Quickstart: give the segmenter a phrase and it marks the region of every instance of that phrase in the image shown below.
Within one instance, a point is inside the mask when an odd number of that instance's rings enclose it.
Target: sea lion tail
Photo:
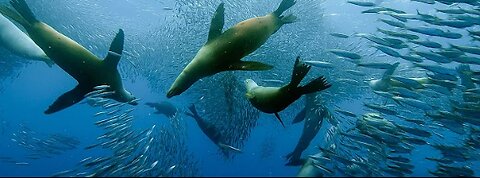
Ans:
[[[312,93],[320,91],[327,89],[331,87],[331,84],[328,83],[325,77],[321,76],[304,86],[298,87],[298,94],[302,94],[300,95]]]
[[[310,70],[311,66],[304,64],[306,63],[300,62],[300,56],[298,56],[295,62],[293,71],[291,81],[288,86],[289,87],[293,88],[297,87]]]
[[[9,18],[14,20],[14,21],[18,23],[24,27],[26,27],[30,25],[28,22],[28,21],[15,11],[11,9],[8,7],[4,6],[0,6],[0,13]]]
[[[20,22],[19,20],[19,23],[23,23],[32,24],[39,22],[36,18],[31,10],[28,6],[25,0],[11,0],[10,3],[19,14],[24,20],[24,22]]]
[[[272,13],[274,14],[278,17],[280,17],[282,14],[284,12],[290,8],[297,3],[296,2],[295,0],[282,0],[282,1],[278,8]]]

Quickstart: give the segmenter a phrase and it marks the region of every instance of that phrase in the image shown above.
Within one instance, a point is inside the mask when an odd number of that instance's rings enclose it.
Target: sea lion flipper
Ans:
[[[292,122],[292,124],[295,124],[300,122],[304,120],[306,116],[306,112],[307,108],[305,106],[296,116]]]
[[[281,16],[283,12],[284,12],[290,8],[297,3],[296,2],[295,0],[282,0],[281,4],[279,6],[273,13],[277,16]]]
[[[116,68],[121,58],[123,50],[124,44],[124,33],[122,29],[119,29],[119,31],[116,35],[110,46],[109,51],[106,58],[103,61],[106,66],[110,66]]]
[[[58,98],[44,113],[47,114],[51,114],[57,112],[75,104],[81,101],[90,90],[88,90],[84,87],[78,85],[75,88],[65,93]]]
[[[10,3],[18,13],[16,16],[10,16],[15,14],[5,14],[8,16],[12,18],[16,21],[23,25],[25,27],[31,24],[33,24],[39,22],[36,18],[31,10],[26,3],[25,0],[11,0]]]
[[[51,68],[55,65],[55,61],[54,63],[53,61],[49,59],[46,59],[42,62],[45,62],[46,65],[49,65],[47,66]]]
[[[230,65],[227,70],[239,70],[250,71],[269,70],[273,68],[273,66],[259,62],[253,61],[240,61]]]
[[[283,122],[278,113],[274,113],[276,117],[284,128],[285,128],[285,126]]]
[[[306,160],[305,159],[301,159],[300,157],[301,155],[301,151],[299,156],[299,153],[294,151],[295,152],[290,153],[284,157],[289,161],[284,165],[287,166],[300,166],[304,164]]]
[[[298,56],[295,61],[294,68],[292,74],[291,81],[288,85],[288,87],[293,88],[298,86],[311,69],[311,66],[307,65],[304,63],[300,61],[300,56]]]
[[[317,78],[305,85],[297,88],[296,90],[297,94],[301,94],[300,95],[312,93],[324,90],[330,88],[332,85],[328,83],[325,77],[321,76]]]
[[[396,70],[400,63],[398,62],[394,64],[393,63],[392,67],[391,67],[385,71],[385,72],[382,77],[383,80],[390,80],[390,79],[394,72]]]
[[[297,21],[297,17],[295,15],[291,14],[286,16],[285,16],[281,18],[282,23],[285,24],[293,23]]]
[[[222,34],[222,32],[224,25],[224,3],[221,3],[217,8],[217,9],[212,19],[209,33],[208,40],[209,41],[210,41],[216,38]]]
[[[0,6],[0,13],[7,17],[8,17],[18,23],[25,27],[25,26],[29,26],[28,20],[27,22],[19,13],[18,13],[6,6]]]

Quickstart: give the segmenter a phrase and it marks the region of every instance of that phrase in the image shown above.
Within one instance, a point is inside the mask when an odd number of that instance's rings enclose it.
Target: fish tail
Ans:
[[[282,0],[282,1],[278,8],[272,13],[274,14],[278,17],[280,17],[282,14],[284,12],[290,8],[297,3],[296,2],[295,0]]]
[[[300,62],[300,57],[299,55],[296,59],[292,75],[291,81],[288,86],[292,88],[297,87],[304,78],[308,73],[311,68],[311,66],[304,64],[306,63]]]
[[[14,13],[17,15],[12,15],[16,17],[12,17],[14,20],[20,23],[25,27],[35,23],[39,22],[25,1],[26,0],[11,0],[10,3],[13,7],[18,13]]]

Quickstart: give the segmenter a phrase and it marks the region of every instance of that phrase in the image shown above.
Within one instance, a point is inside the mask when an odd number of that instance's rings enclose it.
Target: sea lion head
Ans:
[[[133,94],[128,91],[124,89],[116,92],[118,92],[118,93],[115,97],[114,95],[114,99],[120,102],[128,103],[129,104],[134,105],[138,105],[137,99]]]
[[[167,98],[172,98],[174,96],[180,95],[184,90],[182,92],[182,89],[180,87],[172,86],[169,90],[167,94]]]
[[[246,97],[250,100],[254,99],[255,98],[255,94],[252,92],[250,91],[254,88],[259,86],[251,79],[247,79],[246,81],[245,79],[245,85],[247,90]]]
[[[251,79],[247,79],[246,81],[245,79],[245,84],[247,91],[249,91],[254,88],[259,86],[257,84],[257,83]]]
[[[171,98],[174,96],[175,96],[179,95],[185,91],[190,87],[197,81],[200,79],[202,75],[196,75],[189,72],[189,70],[184,70],[177,78],[167,93],[167,98]]]

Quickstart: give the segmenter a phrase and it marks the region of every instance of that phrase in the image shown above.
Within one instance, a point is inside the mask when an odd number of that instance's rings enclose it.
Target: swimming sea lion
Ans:
[[[253,106],[263,112],[268,113],[274,113],[277,118],[281,123],[284,127],[283,121],[279,118],[278,112],[282,111],[291,104],[302,96],[306,94],[312,93],[324,90],[331,87],[323,76],[317,78],[304,86],[298,86],[300,83],[310,70],[311,66],[309,66],[300,61],[300,57],[297,57],[295,63],[291,81],[290,83],[282,87],[266,87],[258,86],[252,79],[247,79],[245,82],[247,90],[246,96]]]
[[[163,101],[159,103],[150,103],[152,102],[146,103],[146,105],[154,108],[157,112],[154,113],[157,114],[162,114],[169,118],[173,118],[177,113],[177,109],[172,103],[165,101]]]
[[[167,98],[179,95],[185,91],[197,81],[205,77],[213,75],[217,73],[225,71],[244,70],[249,71],[268,70],[273,68],[272,66],[258,62],[250,61],[242,61],[241,59],[253,52],[266,42],[270,36],[280,29],[284,24],[293,23],[296,19],[294,15],[282,16],[282,13],[291,7],[296,3],[295,0],[283,0],[277,10],[265,16],[253,18],[246,20],[237,24],[223,33],[222,32],[224,24],[224,2],[219,5],[212,20],[207,43],[200,49],[194,58],[185,68],[173,83],[167,94]]]
[[[369,80],[368,83],[371,88],[375,91],[387,92],[393,87],[398,87],[410,89],[414,90],[418,89],[422,89],[425,88],[424,84],[433,84],[441,86],[448,88],[448,90],[452,91],[453,89],[457,87],[456,83],[451,82],[442,80],[436,80],[429,77],[410,78],[406,78],[406,80],[410,80],[410,81],[414,82],[414,85],[410,85],[407,83],[403,83],[392,78],[392,76],[395,71],[398,67],[400,63],[398,62],[394,64],[393,64],[391,68],[387,69],[382,76],[382,78],[380,79]]]
[[[109,85],[109,91],[114,91],[114,93],[108,97],[121,102],[126,102],[136,106],[135,97],[123,88],[122,80],[117,68],[123,50],[124,38],[124,34],[122,29],[120,29],[112,43],[106,58],[102,60],[93,54],[81,45],[60,33],[48,25],[36,19],[36,18],[24,0],[11,0],[10,3],[15,9],[15,11],[5,6],[0,6],[0,13],[14,20],[23,26],[26,30],[31,38],[47,55],[51,59],[60,67],[71,76],[76,79],[79,83],[75,88],[59,97],[44,113],[49,114],[62,110],[79,102],[84,99],[86,94],[94,90],[94,86]]]
[[[14,54],[29,59],[37,61],[42,61],[46,63],[49,67],[53,66],[54,62],[48,58],[48,56],[44,53],[42,49],[36,45],[34,41],[29,37],[14,24],[9,20],[0,14],[0,46],[5,48]]]
[[[186,112],[186,116],[187,115],[195,119],[199,127],[205,135],[207,135],[209,139],[223,151],[229,151],[242,152],[241,150],[232,146],[222,143],[222,140],[224,140],[224,138],[214,125],[211,124],[207,122],[202,118],[201,118],[196,109],[195,105],[191,104],[193,105],[189,106],[190,113]]]
[[[306,94],[306,101],[305,108],[298,114],[296,118],[298,122],[305,120],[303,131],[301,136],[294,150],[286,156],[289,162],[285,165],[290,166],[299,166],[305,163],[305,159],[300,159],[304,150],[306,150],[312,141],[318,133],[322,125],[324,118],[328,117],[332,117],[327,107],[326,107],[317,99],[315,94]]]
[[[315,162],[316,160],[313,159],[309,157],[310,158],[307,158],[296,177],[322,177],[324,176],[322,172],[320,170],[318,166]],[[320,152],[320,153],[312,156],[314,157],[319,157],[323,156],[323,153]]]
[[[395,71],[398,67],[400,63],[398,62],[391,66],[391,68],[387,69],[382,76],[382,78],[380,79],[376,79],[368,81],[369,86],[375,91],[381,91],[386,92],[392,87],[406,87],[405,85],[400,82],[393,80],[392,81],[392,76]]]

